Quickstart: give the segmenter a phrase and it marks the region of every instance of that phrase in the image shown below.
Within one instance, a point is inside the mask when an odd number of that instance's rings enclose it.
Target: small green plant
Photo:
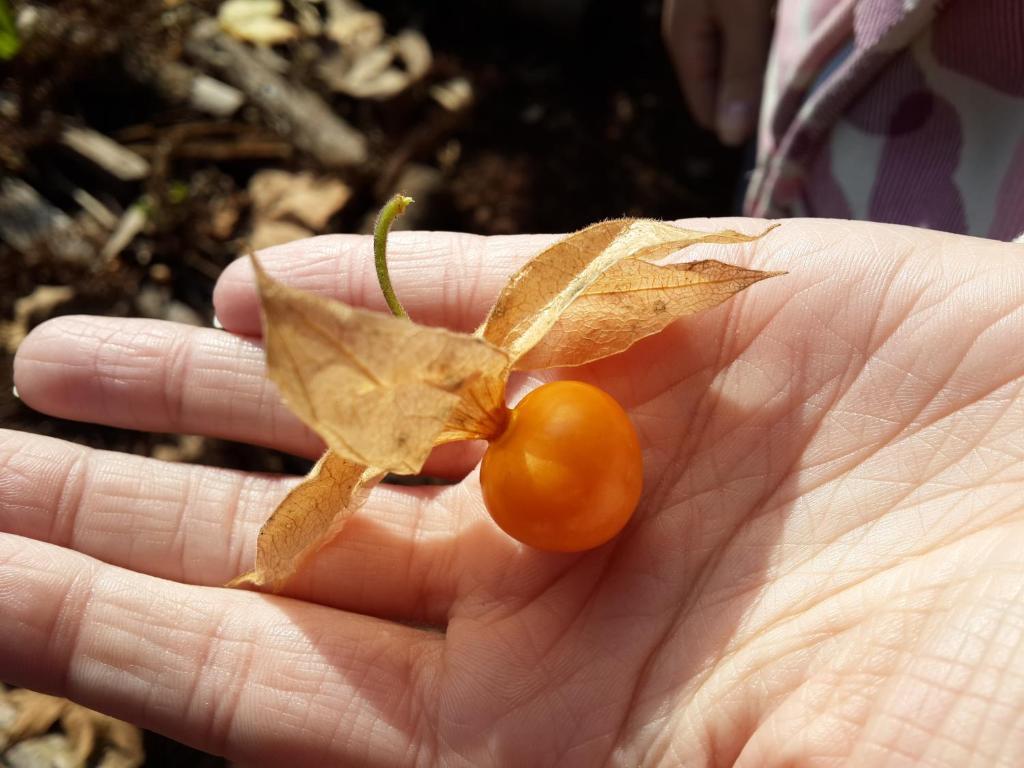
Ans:
[[[22,43],[16,25],[13,12],[7,0],[0,0],[0,59],[5,61],[13,59],[22,47]]]

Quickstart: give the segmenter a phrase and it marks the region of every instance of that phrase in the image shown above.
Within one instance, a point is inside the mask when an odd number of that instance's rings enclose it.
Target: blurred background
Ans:
[[[358,3],[348,0],[0,0],[0,424],[112,450],[254,470],[304,472],[305,462],[266,450],[192,436],[142,434],[54,419],[28,410],[12,393],[11,364],[16,347],[32,327],[55,315],[82,312],[210,325],[212,288],[221,269],[244,251],[321,233],[368,231],[380,203],[397,190],[417,199],[397,228],[447,229],[489,234],[568,231],[616,215],[674,218],[730,214],[734,208],[743,159],[690,121],[659,35],[660,2],[641,0],[392,0]],[[83,718],[97,742],[84,757],[67,723],[84,721],[80,713],[0,687],[0,766],[221,765],[222,761],[146,733],[143,758],[130,736],[100,719]],[[18,714],[29,709],[37,716],[30,728]]]

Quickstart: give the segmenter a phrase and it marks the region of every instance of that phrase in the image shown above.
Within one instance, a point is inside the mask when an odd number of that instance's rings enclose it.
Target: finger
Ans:
[[[155,576],[198,585],[220,585],[253,567],[258,529],[296,481],[93,450],[55,439],[0,429],[0,532],[24,536],[78,550],[100,560]],[[339,536],[323,548],[285,590],[287,594],[372,615],[443,625],[461,588],[462,554],[458,544],[474,517],[463,513],[459,489],[403,489],[379,486]],[[487,542],[477,535],[476,546],[486,548]]]
[[[514,270],[555,238],[544,235],[486,237],[454,233],[398,232],[389,236],[389,269],[397,295],[415,322],[469,331],[478,326],[502,286]],[[376,277],[370,236],[336,235],[303,240],[263,251],[258,255],[263,266],[272,277],[298,288],[338,299],[351,304],[387,311]],[[228,266],[215,286],[214,303],[218,319],[227,331],[250,336],[261,335],[258,302],[250,260],[245,257]]]
[[[690,111],[697,123],[703,128],[710,130],[715,126],[715,105],[719,68],[719,44],[717,28],[705,2],[680,2],[669,0],[664,6],[662,20],[662,32],[669,55],[673,63]]]
[[[376,763],[398,764],[419,748],[427,713],[420,708],[436,698],[437,665],[443,650],[443,635],[287,599],[242,592],[180,585],[107,565],[66,549],[0,533],[0,680],[60,695],[214,753],[247,763],[303,765],[363,764],[371,753]]]
[[[202,584],[224,584],[247,562],[265,500],[282,497],[287,485],[283,481],[226,470],[162,462],[140,457],[94,450],[51,438],[2,429],[0,433],[0,530],[76,549],[106,561],[166,578]]]
[[[199,434],[261,445],[308,457],[318,456],[324,449],[322,441],[283,405],[275,387],[266,377],[263,349],[255,343],[219,331],[154,320],[70,316],[53,319],[34,329],[18,348],[13,375],[21,398],[31,407],[54,416],[144,431]]]
[[[716,110],[716,130],[721,141],[727,145],[736,146],[747,140],[755,128],[771,34],[770,4],[764,0],[741,0],[738,11],[721,17],[723,53]]]
[[[204,435],[265,446],[311,459],[324,452],[323,442],[283,404],[275,386],[267,378],[263,349],[253,341],[211,329],[202,329],[164,321],[65,315],[36,327],[18,348],[14,369],[15,383],[24,402],[35,409],[58,417],[144,431]],[[463,477],[479,459],[479,447],[463,444],[436,450],[423,470],[426,475],[457,479]]]

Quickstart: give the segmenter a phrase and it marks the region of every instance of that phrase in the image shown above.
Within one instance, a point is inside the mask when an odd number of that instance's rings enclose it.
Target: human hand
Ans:
[[[887,225],[793,220],[748,246],[698,246],[684,255],[790,272],[679,323],[621,355],[578,369],[527,377],[519,387],[560,375],[599,383],[630,411],[645,449],[645,493],[634,519],[612,543],[584,554],[558,555],[526,549],[503,535],[486,517],[475,470],[455,485],[438,489],[379,487],[346,527],[278,597],[218,587],[252,565],[255,531],[294,481],[88,450],[39,436],[6,432],[0,438],[0,680],[59,694],[238,761],[270,765],[795,765],[1019,765],[1024,757],[1024,311],[1024,247]],[[315,456],[319,443],[277,402],[256,343],[229,333],[143,320],[68,317],[44,323],[24,342],[15,365],[18,389],[29,405],[53,414],[141,429],[212,434]],[[478,322],[509,272],[548,239],[397,233],[390,262],[397,291],[414,319],[468,330]],[[382,310],[366,239],[338,235],[264,252],[266,269],[288,283]],[[250,337],[260,329],[249,265],[230,266],[218,286],[215,305],[226,329]],[[449,452],[433,460],[436,472],[465,473],[472,457]],[[762,221],[688,222],[694,228],[762,231]]]
[[[662,34],[692,114],[701,127],[715,131],[722,142],[728,145],[739,145],[749,138],[755,128],[771,35],[773,0],[665,0],[662,15]]]

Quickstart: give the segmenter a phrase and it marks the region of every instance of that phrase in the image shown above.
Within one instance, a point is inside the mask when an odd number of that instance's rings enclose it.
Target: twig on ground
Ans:
[[[122,216],[115,230],[104,246],[101,252],[102,257],[108,262],[116,258],[142,231],[146,224],[147,216],[141,205],[136,204],[129,207]]]
[[[243,44],[222,33],[214,20],[207,20],[196,25],[186,44],[186,51],[199,62],[220,72],[227,80],[246,94],[250,101],[265,113],[268,124],[280,133],[292,139],[296,145],[330,168],[345,168],[364,164],[368,157],[367,141],[361,133],[333,113],[327,104],[316,94],[292,84],[263,64],[255,53]]]
[[[92,261],[94,252],[71,218],[44,198],[30,185],[19,179],[8,177],[0,180],[0,237],[18,252],[25,254],[42,248],[47,250],[62,261],[84,264]]]

